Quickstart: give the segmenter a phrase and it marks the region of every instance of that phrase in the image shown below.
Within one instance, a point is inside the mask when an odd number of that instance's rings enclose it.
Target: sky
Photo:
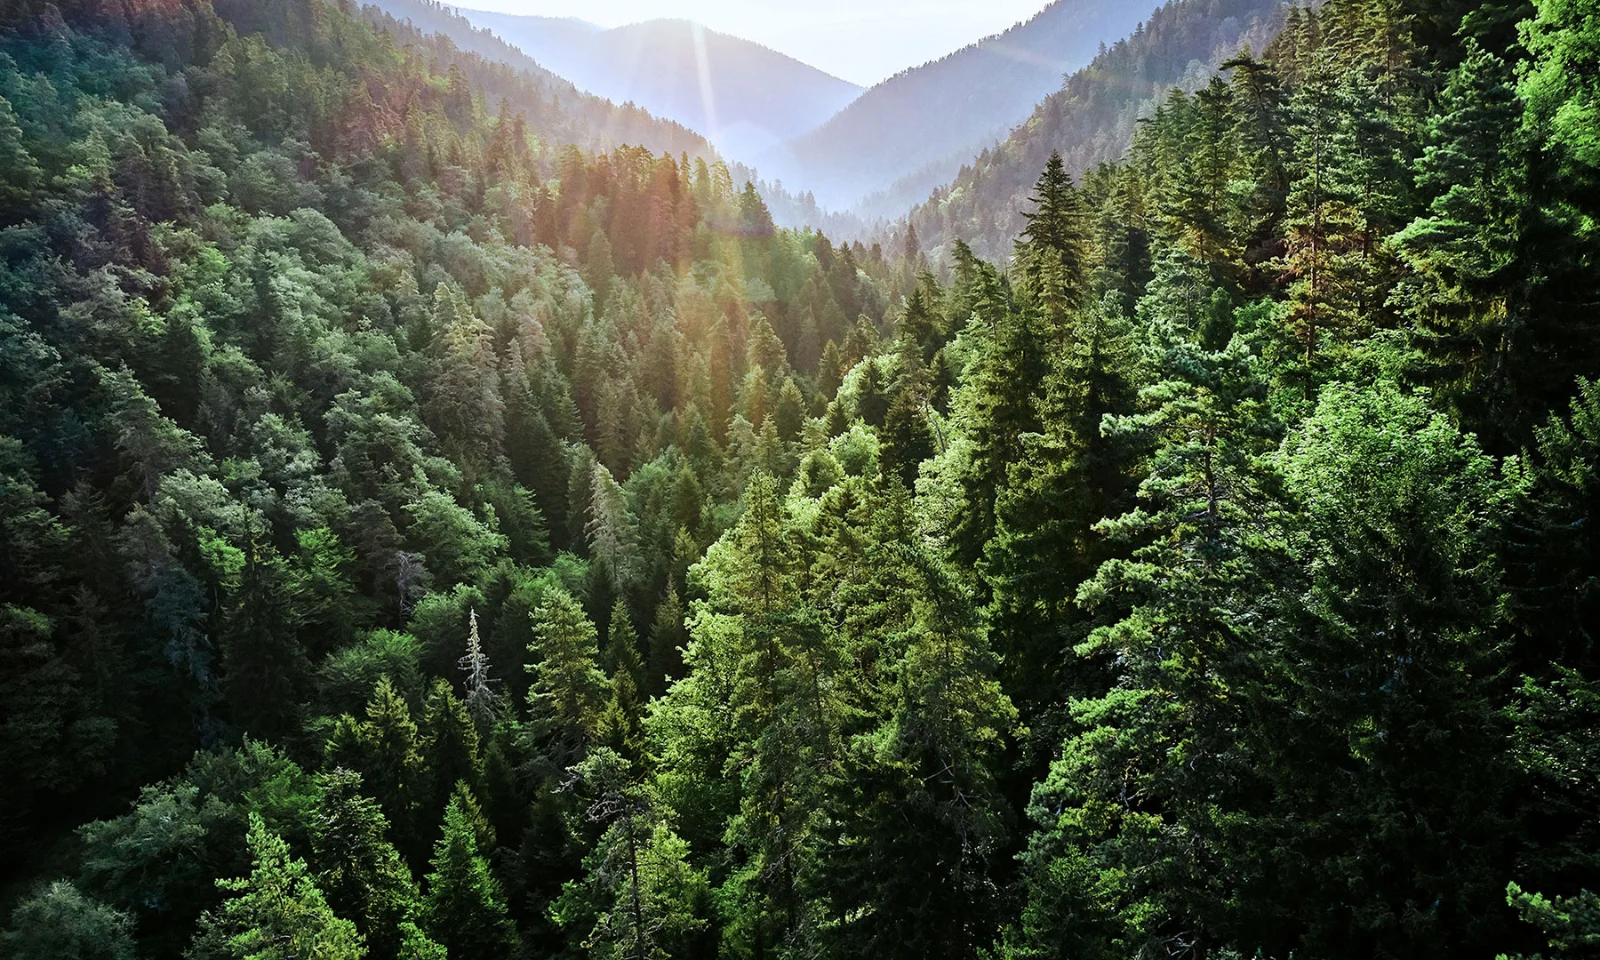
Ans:
[[[453,0],[457,6],[509,13],[579,18],[608,28],[651,19],[680,18],[695,20],[712,29],[755,41],[842,78],[866,87],[905,69],[944,55],[1032,16],[1046,5],[1048,0]]]

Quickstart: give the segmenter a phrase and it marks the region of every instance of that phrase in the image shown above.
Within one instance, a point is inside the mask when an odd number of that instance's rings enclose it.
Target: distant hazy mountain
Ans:
[[[1059,89],[1067,75],[1087,64],[1104,45],[1125,37],[1160,4],[1157,0],[1057,0],[1030,20],[935,61],[901,73],[871,88],[828,122],[759,161],[763,171],[814,192],[820,202],[831,207],[853,206],[865,197],[894,188],[893,193],[879,198],[872,212],[903,211],[908,203],[924,199],[932,188],[949,181],[967,160],[1009,133],[1047,95]]]
[[[1023,212],[1032,208],[1027,200],[1052,151],[1061,152],[1068,169],[1075,176],[1100,162],[1120,159],[1130,147],[1137,124],[1171,88],[1197,90],[1215,75],[1220,64],[1247,46],[1260,53],[1280,30],[1290,0],[1171,0],[1129,36],[1111,46],[1038,105],[1004,142],[987,150],[961,168],[958,175],[914,210],[909,218],[926,248],[938,248],[955,239],[965,240],[980,257],[1001,262],[1011,255],[1011,242],[1025,226]]]
[[[747,161],[823,123],[857,97],[863,89],[756,43],[712,31],[685,20],[656,20],[608,30],[576,20],[482,12],[463,8],[460,12],[478,26],[488,28],[550,70],[589,91],[620,103],[633,102],[657,115],[675,120],[706,135],[725,155]]]
[[[493,111],[504,98],[516,112],[523,113],[534,131],[551,143],[574,143],[588,150],[608,150],[624,144],[646,146],[655,151],[714,159],[717,152],[700,134],[670,119],[658,117],[641,108],[618,105],[577,88],[568,80],[549,71],[489,31],[473,26],[466,18],[433,0],[371,0],[362,8],[365,16],[378,28],[390,32],[400,44],[417,46],[429,56],[463,67],[472,82],[482,86]]]

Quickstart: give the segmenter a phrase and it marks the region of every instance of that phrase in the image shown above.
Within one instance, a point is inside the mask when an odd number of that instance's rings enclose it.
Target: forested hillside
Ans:
[[[1192,93],[1204,86],[1226,60],[1246,50],[1261,51],[1280,33],[1291,5],[1283,0],[1169,0],[1130,34],[1110,45],[1042,102],[1002,142],[966,161],[954,179],[927,194],[926,181],[913,178],[898,182],[881,197],[874,197],[863,206],[877,213],[893,200],[916,205],[908,221],[930,247],[943,247],[960,238],[982,258],[1004,260],[1014,238],[1024,227],[1028,196],[1035,177],[1050,156],[1059,152],[1073,176],[1126,156],[1141,121],[1176,88]]]
[[[490,100],[507,99],[518,112],[542,112],[547,101],[575,130],[540,129],[541,136],[551,143],[583,146],[594,151],[630,144],[714,163],[720,156],[703,137],[670,120],[658,118],[631,103],[618,106],[598,96],[578,91],[570,82],[555,75],[489,30],[476,27],[464,15],[436,0],[383,0],[361,7],[364,16],[403,45],[415,46],[446,63],[460,62],[470,82],[481,85]],[[812,227],[854,239],[868,232],[860,219],[848,213],[823,210],[809,192],[796,195],[744,163],[724,160],[735,183],[754,182],[777,224],[794,227]]]
[[[1153,0],[1056,0],[1027,21],[929,63],[906,70],[874,86],[814,130],[807,131],[759,165],[788,182],[802,184],[832,209],[852,209],[866,198],[898,185],[908,202],[880,201],[865,215],[899,217],[912,202],[922,201],[934,187],[944,184],[979,151],[1004,138],[1047,95],[1059,89],[1065,77],[1091,61],[1098,49],[1129,34],[1159,5]]]
[[[538,126],[539,135],[550,143],[579,145],[588,150],[606,150],[629,144],[699,159],[714,160],[712,148],[700,134],[670,120],[656,117],[634,104],[618,105],[579,90],[568,80],[554,74],[486,32],[472,30],[469,21],[433,0],[389,0],[381,6],[363,5],[360,10],[380,32],[387,33],[399,46],[410,47],[440,63],[442,71],[455,64],[462,70],[468,83],[494,102],[506,100]]]
[[[1566,0],[1452,8],[1416,0],[1329,0],[1195,90],[1166,94],[1124,159],[1074,180],[1060,155],[1040,159],[1003,268],[954,240],[939,275],[911,238],[891,252],[777,227],[759,195],[715,161],[560,141],[573,117],[487,97],[463,68],[324,0],[32,0],[0,6],[0,604],[0,955],[24,959],[401,958],[1459,958],[1591,956],[1600,935],[1600,555],[1593,510],[1600,499],[1600,137],[1597,11]]]

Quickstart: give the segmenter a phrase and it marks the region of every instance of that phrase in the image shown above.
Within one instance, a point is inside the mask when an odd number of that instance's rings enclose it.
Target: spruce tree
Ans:
[[[246,840],[251,856],[251,873],[244,878],[217,880],[218,887],[232,896],[204,916],[186,956],[198,960],[291,960],[303,957],[317,957],[329,960],[360,960],[367,955],[364,940],[354,924],[335,915],[302,861],[291,857],[287,843],[268,830],[260,816],[252,811]]]
[[[401,954],[400,925],[417,917],[419,894],[411,873],[388,838],[388,823],[377,803],[362,794],[361,774],[339,767],[317,779],[321,791],[312,825],[312,862],[317,868],[317,883],[325,892],[331,908],[356,922],[375,958],[393,958]]]
[[[534,639],[528,650],[534,661],[529,668],[534,678],[528,697],[534,732],[554,760],[568,764],[580,759],[597,737],[608,693],[605,674],[600,670],[596,630],[576,601],[562,590],[552,590],[533,615]]]
[[[441,836],[434,847],[423,910],[429,936],[446,949],[451,960],[502,960],[519,950],[519,937],[508,915],[504,895],[481,852],[475,830],[459,797],[453,797],[445,811]]]
[[[1061,338],[1072,314],[1090,293],[1090,256],[1086,215],[1081,198],[1065,168],[1059,152],[1053,152],[1034,189],[1035,211],[1023,214],[1027,224],[1018,245],[1017,260],[1020,273],[1019,293],[1040,309],[1053,336]]]

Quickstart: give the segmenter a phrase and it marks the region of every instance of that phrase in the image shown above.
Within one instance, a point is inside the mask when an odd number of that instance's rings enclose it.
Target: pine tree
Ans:
[[[552,910],[563,926],[589,925],[583,940],[591,957],[620,960],[641,960],[690,955],[708,926],[704,913],[712,895],[705,876],[688,863],[686,844],[672,833],[651,790],[638,782],[629,761],[603,746],[573,770],[591,799],[585,814],[605,832],[584,860],[585,882],[569,882]]]
[[[596,463],[593,468],[589,498],[589,519],[586,530],[591,552],[614,598],[624,598],[634,583],[639,548],[637,522],[629,507],[625,493],[604,465]]]
[[[1286,251],[1281,264],[1290,279],[1287,324],[1301,355],[1301,389],[1309,400],[1319,376],[1326,347],[1353,336],[1352,326],[1364,319],[1359,310],[1360,298],[1351,281],[1360,250],[1361,218],[1352,201],[1354,184],[1347,182],[1345,161],[1350,151],[1336,79],[1328,72],[1318,69],[1301,88],[1291,104],[1295,120],[1289,129],[1295,148],[1290,167],[1292,184],[1286,202]]]
[[[1226,926],[1226,894],[1244,882],[1219,868],[1246,868],[1228,857],[1230,827],[1268,796],[1249,775],[1241,739],[1241,693],[1251,686],[1253,653],[1261,644],[1258,610],[1264,601],[1248,596],[1277,549],[1269,525],[1278,498],[1276,476],[1265,456],[1272,438],[1259,360],[1239,338],[1220,350],[1208,350],[1169,330],[1164,339],[1163,380],[1141,391],[1145,412],[1106,418],[1108,432],[1146,434],[1155,444],[1139,507],[1097,527],[1110,536],[1140,544],[1129,560],[1111,559],[1079,591],[1078,602],[1107,618],[1075,650],[1082,657],[1111,661],[1114,681],[1104,693],[1074,701],[1062,752],[1033,793],[1028,813],[1040,827],[1022,858],[1028,899],[1008,949],[1020,956],[1050,956],[1064,943],[1076,943],[1083,955],[1122,955],[1175,939],[1202,942]]]
[[[601,739],[621,756],[638,756],[643,749],[641,723],[644,707],[644,670],[639,654],[637,636],[625,604],[619,599],[611,611],[607,634],[606,665],[610,670],[610,696],[601,725]]]
[[[438,371],[431,383],[426,411],[428,424],[447,441],[456,456],[484,464],[504,451],[504,402],[499,391],[498,363],[488,325],[474,315],[470,307],[460,295],[441,282],[435,293],[434,329],[438,340],[434,348],[439,357]]]
[[[1579,305],[1594,289],[1579,263],[1575,231],[1542,209],[1533,194],[1544,186],[1511,81],[1511,67],[1469,39],[1463,60],[1450,77],[1418,168],[1418,186],[1432,197],[1428,215],[1415,220],[1394,238],[1401,255],[1414,274],[1398,294],[1414,323],[1432,378],[1442,382],[1450,400],[1493,450],[1515,448],[1570,396],[1576,375],[1593,375],[1592,312]]]
[[[0,188],[0,222],[13,223],[22,220],[33,197],[33,192],[42,177],[42,172],[34,158],[26,148],[11,102],[0,95],[0,166],[8,171],[4,184]]]
[[[897,390],[885,416],[881,434],[880,464],[885,478],[892,478],[908,489],[914,488],[920,464],[934,455],[934,442],[926,411],[926,400],[918,386],[910,383]]]
[[[464,682],[467,693],[465,703],[469,712],[480,727],[492,726],[499,711],[499,695],[490,676],[490,664],[480,641],[476,611],[469,610],[469,634],[466,652],[457,664],[465,675]]]
[[[851,587],[847,602],[860,613],[851,633],[885,638],[882,683],[869,707],[873,732],[856,741],[834,803],[842,837],[828,852],[815,883],[831,900],[830,911],[844,918],[830,933],[830,948],[873,956],[971,958],[993,941],[997,902],[998,856],[1006,838],[1005,805],[994,774],[1017,714],[995,676],[996,664],[983,639],[967,592],[914,532],[915,516],[906,492],[892,486],[870,506],[873,519],[863,552],[867,574]]]
[[[1074,329],[1074,340],[1058,355],[1040,401],[1041,432],[1025,435],[1023,459],[1011,465],[1006,488],[996,502],[997,531],[987,546],[980,570],[993,595],[988,609],[989,633],[1005,664],[1006,688],[1033,723],[1054,703],[1095,692],[1093,672],[1071,661],[1070,646],[1083,638],[1087,620],[1074,602],[1077,591],[1118,548],[1094,531],[1094,525],[1131,507],[1137,438],[1101,431],[1105,416],[1133,408],[1136,371],[1131,324],[1115,313],[1113,296],[1104,305],[1084,311]]]
[[[137,955],[133,935],[133,921],[130,916],[84,895],[69,881],[56,881],[36,895],[19,903],[12,914],[9,928],[0,931],[0,950],[16,960],[57,960],[62,957],[80,960],[135,960]]]
[[[241,560],[223,633],[224,667],[229,700],[236,708],[239,726],[262,737],[279,736],[295,723],[294,712],[312,673],[298,634],[289,573],[281,557],[266,543],[252,536]]]
[[[1058,152],[1053,152],[1030,198],[1037,206],[1033,212],[1023,214],[1027,224],[1017,248],[1017,261],[1020,272],[1019,293],[1041,311],[1053,336],[1060,338],[1072,314],[1090,293],[1090,258],[1086,215],[1080,195],[1075,189]]]
[[[484,773],[480,734],[463,701],[456,697],[449,683],[436,677],[424,701],[420,731],[428,766],[429,792],[428,809],[442,809],[455,783],[464,782],[482,787]]]
[[[652,694],[662,693],[668,684],[681,675],[682,663],[681,647],[688,641],[683,625],[683,610],[675,584],[669,583],[666,594],[657,606],[649,640],[649,654],[647,691]]]
[[[953,516],[947,519],[953,559],[964,565],[974,565],[995,531],[994,506],[1002,491],[1011,465],[1023,460],[1023,435],[1039,430],[1035,392],[1045,380],[1048,367],[1047,344],[1037,312],[1008,304],[997,280],[990,279],[976,314],[988,325],[975,365],[953,399],[955,425],[965,443],[962,453],[950,466],[960,497]]]
[[[419,807],[427,771],[420,734],[409,707],[386,675],[380,679],[366,708],[366,719],[359,721],[347,714],[338,719],[324,750],[330,765],[341,766],[358,772],[402,840],[402,847],[413,863],[419,862],[416,841],[423,826]]]

